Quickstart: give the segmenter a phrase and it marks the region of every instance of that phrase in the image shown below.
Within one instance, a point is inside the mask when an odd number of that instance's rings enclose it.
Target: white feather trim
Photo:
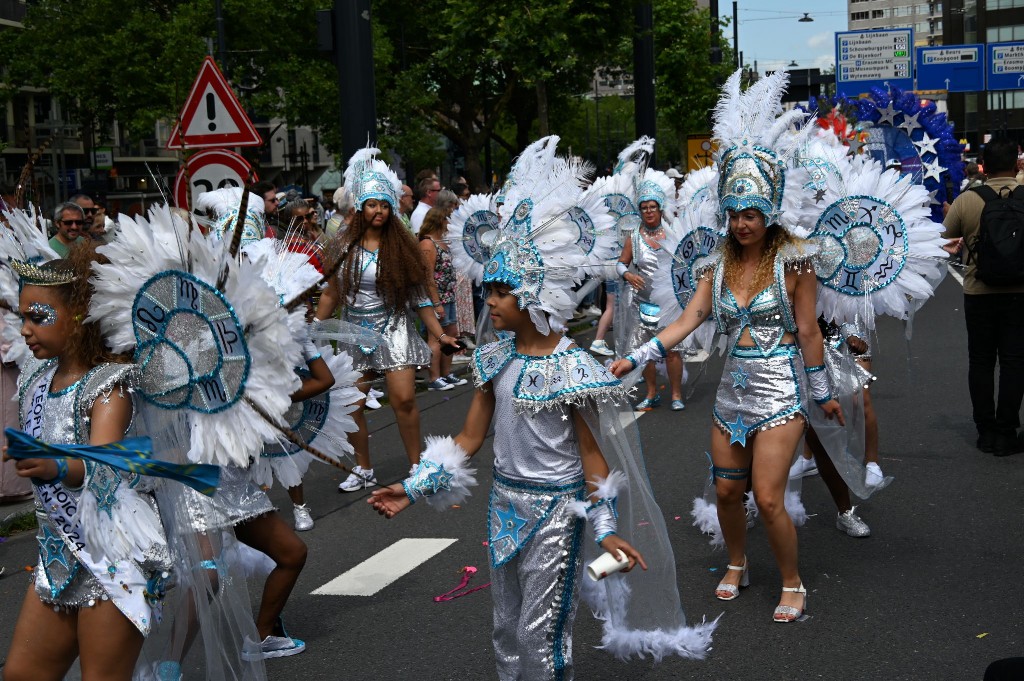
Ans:
[[[95,289],[88,320],[99,321],[109,346],[118,353],[130,350],[136,345],[131,313],[137,292],[151,277],[168,270],[185,271],[214,287],[223,266],[228,270],[223,293],[244,331],[251,362],[243,397],[223,411],[212,414],[193,412],[188,413],[192,439],[189,460],[196,462],[247,467],[251,458],[259,455],[263,444],[278,432],[248,405],[249,399],[268,415],[276,415],[279,423],[300,383],[292,368],[302,364],[301,346],[294,340],[294,330],[304,324],[303,310],[289,314],[279,306],[278,294],[265,282],[257,262],[229,260],[228,242],[204,235],[170,212],[166,206],[153,207],[147,218],[119,216],[120,229],[112,241],[98,250],[109,258],[110,264],[94,264],[94,275],[90,280]]]
[[[701,496],[694,499],[691,514],[694,520],[692,524],[699,529],[702,533],[710,536],[709,543],[716,548],[723,548],[725,545],[720,526],[717,511],[717,505],[706,502]]]
[[[619,493],[626,485],[628,481],[627,477],[622,471],[616,470],[612,470],[606,478],[598,477],[589,482],[597,487],[591,495],[599,499],[612,499],[617,497]]]
[[[151,505],[137,492],[128,486],[128,481],[123,477],[109,516],[99,508],[95,495],[86,484],[81,494],[77,513],[74,519],[82,531],[91,556],[97,561],[115,563],[130,559],[140,562],[145,559],[143,553],[154,544],[167,544],[161,532],[161,521]],[[114,475],[121,475],[118,471],[111,469]]]
[[[421,460],[429,460],[441,466],[452,475],[451,488],[426,497],[427,504],[438,510],[443,510],[453,504],[459,504],[471,495],[470,488],[477,486],[476,471],[470,464],[470,458],[466,451],[449,436],[427,436],[425,449],[421,455]]]
[[[721,615],[716,619],[710,622],[704,620],[699,624],[692,626],[683,626],[673,630],[642,631],[619,629],[606,619],[603,623],[602,645],[598,647],[607,651],[620,660],[628,660],[634,657],[651,656],[656,663],[668,656],[673,655],[689,659],[704,660],[712,644],[712,637]]]

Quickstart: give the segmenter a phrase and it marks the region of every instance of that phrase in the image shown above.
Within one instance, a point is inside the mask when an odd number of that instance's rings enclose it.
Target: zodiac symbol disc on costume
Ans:
[[[822,213],[811,236],[819,245],[819,251],[815,258],[818,279],[826,286],[846,295],[862,296],[881,289],[896,280],[906,261],[909,244],[906,225],[901,215],[889,204],[872,196],[857,195],[846,197],[832,204]]]
[[[567,216],[579,231],[579,235],[576,241],[577,244],[585,254],[589,254],[593,249],[596,243],[595,230],[594,224],[591,218],[587,212],[578,206],[574,206],[567,212]]]
[[[174,409],[188,408],[203,413],[214,413],[230,407],[243,394],[251,362],[241,324],[222,293],[189,273],[178,271],[167,271],[154,276],[141,287],[133,303],[132,318],[137,344],[135,359],[142,369],[141,392],[147,400],[163,408]]]
[[[308,445],[322,430],[326,422],[330,406],[330,389],[303,401],[292,403],[289,409],[285,412],[284,417],[289,429],[298,435]],[[288,441],[278,442],[266,443],[264,447],[264,456],[281,456],[296,453],[300,448]],[[310,376],[310,372],[305,369],[301,369],[297,372],[302,379]]]
[[[707,255],[712,252],[722,237],[717,231],[705,226],[700,226],[685,236],[677,246],[673,258],[671,273],[674,294],[681,308],[685,308],[696,287],[696,278],[693,271],[694,262],[699,258]]]
[[[478,263],[485,264],[490,256],[489,244],[494,241],[485,237],[499,227],[499,218],[496,213],[486,210],[475,211],[466,221],[463,230],[463,247],[469,256]]]

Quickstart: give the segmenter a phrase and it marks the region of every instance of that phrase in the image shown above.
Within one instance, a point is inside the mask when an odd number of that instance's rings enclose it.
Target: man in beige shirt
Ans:
[[[1024,283],[1006,286],[990,286],[979,280],[973,252],[977,244],[985,200],[977,191],[969,190],[960,194],[950,207],[944,221],[947,252],[962,254],[965,265],[964,278],[964,310],[968,336],[969,371],[968,384],[973,410],[973,418],[979,433],[977,447],[984,452],[1004,457],[1024,450],[1024,445],[1017,433],[1021,404],[1024,397]],[[1017,143],[1009,140],[993,140],[986,145],[983,154],[985,171],[989,179],[985,184],[1004,197],[1016,188]],[[998,400],[996,396],[995,372],[997,361],[999,366]]]

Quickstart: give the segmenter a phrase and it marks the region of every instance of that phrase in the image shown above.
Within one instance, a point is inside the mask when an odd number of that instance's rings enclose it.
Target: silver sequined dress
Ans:
[[[648,342],[665,328],[660,323],[660,307],[652,301],[652,288],[655,274],[662,265],[660,260],[668,256],[662,248],[652,248],[643,237],[642,232],[644,227],[640,226],[631,234],[633,259],[632,263],[645,283],[644,288],[632,291],[633,315],[639,318],[631,324],[632,330],[625,348],[636,348]],[[682,342],[669,350],[671,351],[683,351]]]
[[[33,484],[38,525],[39,560],[35,574],[35,590],[41,601],[57,608],[73,609],[95,605],[99,600],[111,600],[145,636],[158,620],[170,567],[170,559],[165,541],[136,547],[132,559],[115,563],[93,561],[84,533],[69,511],[80,506],[83,494],[93,494],[103,502],[138,493],[152,509],[156,506],[151,495],[137,491],[137,486],[145,484],[145,477],[122,473],[108,466],[87,461],[85,478],[81,487],[73,488],[58,482]],[[56,368],[55,360],[41,362],[30,360],[23,368],[19,385],[19,402],[23,430],[49,444],[89,444],[89,415],[94,401],[133,384],[136,367],[129,364],[103,364],[92,369],[75,384],[57,392],[50,392],[49,387]]]
[[[783,424],[800,416],[807,423],[807,392],[803,359],[796,344],[781,342],[786,333],[796,334],[797,328],[793,308],[786,289],[785,269],[804,266],[814,252],[810,244],[789,244],[780,248],[776,258],[772,283],[754,296],[746,306],[741,306],[724,280],[724,266],[717,254],[710,255],[703,269],[713,266],[713,315],[719,331],[727,335],[729,352],[717,392],[713,415],[715,424],[730,436],[730,442],[746,445],[748,434]],[[740,346],[739,342],[747,329],[755,345],[751,347]]]
[[[358,268],[360,277],[354,302],[347,302],[343,314],[344,320],[372,330],[384,336],[385,342],[375,348],[366,348],[353,352],[353,368],[359,372],[373,371],[379,373],[405,368],[430,365],[431,357],[430,348],[420,336],[415,327],[413,312],[409,310],[390,310],[384,304],[383,299],[377,291],[378,251],[369,251],[358,246],[360,253]]]
[[[581,348],[568,349],[572,341],[563,337],[553,354],[543,357],[522,356],[515,351],[514,338],[478,347],[473,364],[476,385],[489,383],[495,395],[494,480],[489,499],[488,527],[494,618],[493,638],[499,679],[508,680],[572,679],[572,628],[578,602],[584,523],[570,511],[570,503],[585,498],[585,486],[578,442],[572,420],[572,409],[594,410],[594,400],[622,392],[618,381]]]

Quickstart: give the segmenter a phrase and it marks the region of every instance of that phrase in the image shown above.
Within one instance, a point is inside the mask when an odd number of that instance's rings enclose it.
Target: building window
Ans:
[[[996,42],[1005,42],[1024,39],[1024,25],[1015,25],[1011,26],[1007,26],[989,27],[986,31],[987,42],[991,43]]]
[[[861,11],[859,12],[854,12],[850,14],[850,20],[853,21],[867,20],[869,17],[869,11]]]
[[[876,10],[871,10],[871,19],[883,18],[885,15],[885,11],[880,9]]]

